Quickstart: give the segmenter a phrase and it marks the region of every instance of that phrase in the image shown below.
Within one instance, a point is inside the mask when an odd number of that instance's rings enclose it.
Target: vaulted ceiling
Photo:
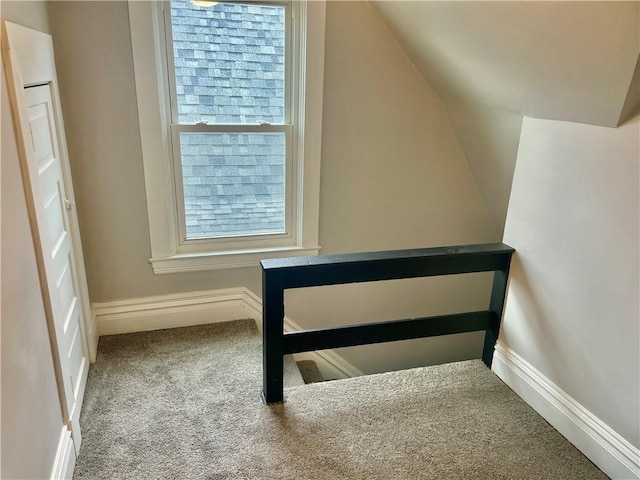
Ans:
[[[637,113],[640,103],[637,65],[640,52],[640,2],[528,2],[387,1],[374,0],[373,4],[422,74],[442,99],[464,153],[499,233],[503,228],[518,142],[522,116],[561,120],[615,127]]]

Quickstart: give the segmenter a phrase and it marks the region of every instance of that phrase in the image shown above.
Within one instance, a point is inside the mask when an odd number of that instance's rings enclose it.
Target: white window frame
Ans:
[[[320,249],[318,240],[319,205],[325,21],[326,5],[324,0],[295,1],[292,41],[293,53],[292,110],[293,164],[287,175],[287,200],[293,205],[291,218],[287,220],[288,232],[282,235],[226,237],[221,239],[202,239],[183,241],[177,199],[181,189],[173,163],[169,85],[166,63],[167,48],[164,39],[164,19],[162,2],[129,0],[129,12],[148,213],[151,247],[151,263],[155,274],[254,266],[262,259],[293,256],[317,255]],[[215,131],[216,125],[202,126],[202,131]],[[269,131],[269,126],[256,126],[264,131]]]

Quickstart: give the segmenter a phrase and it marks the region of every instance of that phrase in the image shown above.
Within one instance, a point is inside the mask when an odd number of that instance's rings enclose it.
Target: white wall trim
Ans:
[[[547,378],[519,355],[499,342],[496,346],[492,369],[500,378],[565,437],[611,478],[628,479],[640,479],[640,451],[588,410]]]
[[[300,256],[317,256],[322,247],[318,246],[306,248],[293,246],[291,247],[277,247],[248,250],[200,253],[184,253],[162,258],[153,258],[149,259],[155,274],[169,274],[179,272],[186,272],[221,269],[240,268],[259,265],[260,261],[264,259]]]
[[[99,336],[197,325],[230,321],[248,317],[243,306],[243,289],[225,289],[223,290],[191,292],[131,299],[104,303],[96,303],[91,306],[97,322]]]
[[[172,328],[223,322],[249,318],[255,320],[259,330],[262,326],[262,299],[246,288],[237,288],[192,292],[130,299],[119,301],[92,304],[92,314],[98,335],[107,335]],[[294,356],[299,359],[313,359],[317,364],[325,378],[346,378],[364,374],[332,350],[323,350]],[[303,330],[300,326],[285,317],[285,331]]]
[[[71,480],[72,479],[76,458],[73,439],[72,440],[71,432],[65,425],[62,429],[54,462],[51,475],[51,480],[67,479]]]

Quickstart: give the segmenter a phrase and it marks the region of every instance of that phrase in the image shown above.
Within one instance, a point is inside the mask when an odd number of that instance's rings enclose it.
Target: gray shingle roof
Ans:
[[[282,123],[284,119],[284,52],[285,40],[283,7],[219,3],[214,7],[196,7],[187,0],[172,0],[171,9],[179,119],[180,123],[195,123],[205,121],[209,123]]]
[[[187,0],[171,0],[171,10],[179,123],[284,123],[284,8],[271,6],[231,4],[221,3],[212,8],[195,7]],[[285,192],[285,136],[280,133],[242,133],[238,134],[208,133],[181,133],[180,139],[187,234],[189,238],[235,234],[284,232]]]

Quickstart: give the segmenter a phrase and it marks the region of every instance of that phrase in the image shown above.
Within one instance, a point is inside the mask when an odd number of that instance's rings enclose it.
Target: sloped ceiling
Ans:
[[[454,129],[498,231],[503,230],[522,116],[561,120],[613,127],[617,126],[638,110],[637,80],[632,84],[640,50],[640,2],[449,2],[377,0],[373,4],[422,74],[440,96],[450,117]]]
[[[611,127],[617,126],[640,50],[638,38],[640,2],[437,2],[415,1],[374,1],[375,6],[420,70],[433,86],[447,96],[462,95],[472,100],[534,117],[571,121]]]

